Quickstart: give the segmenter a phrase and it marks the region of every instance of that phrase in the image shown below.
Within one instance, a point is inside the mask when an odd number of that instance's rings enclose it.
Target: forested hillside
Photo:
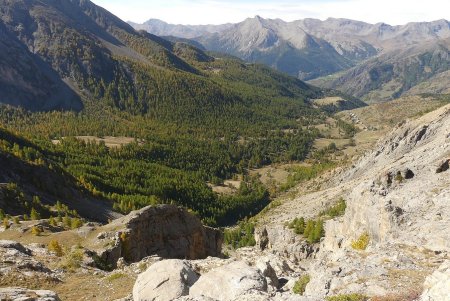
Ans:
[[[1,85],[9,88],[0,90],[0,103],[7,104],[0,107],[0,121],[3,126],[2,151],[5,162],[30,165],[37,176],[57,170],[69,184],[29,187],[16,172],[17,167],[2,171],[0,181],[18,187],[29,201],[40,194],[44,203],[55,204],[58,200],[75,208],[76,198],[103,201],[121,214],[154,203],[175,203],[192,209],[209,225],[228,224],[261,210],[269,201],[268,193],[258,180],[248,175],[248,169],[279,162],[301,161],[307,157],[318,132],[313,126],[326,118],[325,112],[313,107],[311,99],[338,93],[317,88],[261,65],[248,64],[236,58],[207,53],[193,46],[180,42],[171,42],[144,32],[138,32],[105,10],[86,0],[42,1],[0,1],[1,29],[9,40],[0,45],[11,53],[17,48],[16,57],[0,62]],[[111,148],[102,143],[82,141],[75,136],[123,136],[136,140],[131,144]],[[214,193],[210,186],[231,178],[240,179],[242,188],[234,195],[224,196]],[[70,201],[58,192],[66,185],[80,191]],[[31,74],[41,78],[42,82],[37,81]],[[26,65],[14,63],[31,61]],[[364,105],[355,101],[355,106]]]

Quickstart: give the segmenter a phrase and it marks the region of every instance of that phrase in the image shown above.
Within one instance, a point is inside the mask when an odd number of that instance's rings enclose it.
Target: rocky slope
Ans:
[[[301,265],[311,278],[304,295],[314,298],[343,293],[361,293],[371,296],[381,296],[401,292],[405,295],[416,293],[421,289],[426,276],[430,274],[448,259],[450,237],[446,230],[450,222],[448,202],[450,198],[448,170],[448,164],[450,153],[450,107],[446,106],[415,121],[410,121],[399,126],[371,152],[355,163],[353,168],[334,175],[332,181],[328,183],[329,188],[288,201],[271,212],[263,221],[265,235],[270,251],[287,257]],[[318,247],[319,251],[310,255],[301,248],[301,240],[283,226],[283,221],[288,221],[300,216],[309,217],[318,215],[320,209],[340,197],[347,199],[347,208],[344,217],[326,222],[325,237]],[[357,251],[350,246],[363,234],[368,234],[370,242],[365,251]],[[311,260],[303,260],[305,254]],[[448,268],[443,274],[449,273]],[[432,300],[445,300],[437,298]]]
[[[427,43],[422,42],[418,45],[410,46],[389,51],[385,51],[381,54],[362,63],[357,66],[346,71],[342,74],[310,81],[310,83],[329,88],[337,88],[344,92],[364,99],[368,101],[381,101],[394,99],[404,94],[437,93],[445,92],[447,87],[447,75],[450,64],[450,39],[446,38],[438,41],[434,41]]]

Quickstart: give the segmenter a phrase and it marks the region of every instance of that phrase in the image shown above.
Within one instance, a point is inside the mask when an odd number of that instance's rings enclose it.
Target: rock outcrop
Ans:
[[[170,301],[182,296],[185,296],[189,294],[189,288],[198,280],[199,276],[188,262],[183,260],[172,259],[170,260],[164,260],[153,264],[143,273],[139,275],[133,289],[133,301],[140,301],[149,300],[158,301]]]
[[[43,252],[47,252],[46,250],[37,246],[32,249],[33,245],[25,246],[18,242],[7,240],[0,240],[0,283],[5,284],[11,283],[9,279],[19,279],[20,281],[14,283],[14,285],[21,286],[25,285],[32,279],[39,283],[43,282],[52,283],[57,283],[61,280],[59,280],[55,271],[51,270],[46,263],[40,261],[34,255]],[[3,300],[0,294],[0,300]]]
[[[201,259],[210,256],[220,256],[223,238],[219,230],[203,226],[199,219],[185,209],[172,205],[159,205],[148,207],[135,211],[124,217],[114,221],[103,228],[103,232],[94,239],[100,257],[109,264],[115,265],[121,256],[128,262],[136,262],[147,256],[156,255],[165,258],[188,259]],[[105,242],[110,244],[109,248],[101,249]]]
[[[438,270],[437,270],[431,275],[427,277],[424,286],[425,290],[422,295],[420,301],[439,301],[448,300],[450,297],[450,261],[447,261],[441,265]]]
[[[47,290],[31,290],[20,288],[0,288],[0,300],[12,300],[35,301],[61,301],[57,294],[55,292]]]
[[[238,297],[254,292],[267,292],[267,280],[259,269],[252,267],[241,261],[236,261],[213,270],[201,276],[199,280],[191,287],[189,297],[208,297],[217,300],[221,300],[225,301],[230,300],[234,300]]]

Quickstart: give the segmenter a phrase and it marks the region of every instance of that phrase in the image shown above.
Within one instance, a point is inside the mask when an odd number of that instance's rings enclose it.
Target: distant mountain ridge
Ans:
[[[341,90],[368,99],[380,96],[382,100],[399,96],[419,84],[427,89],[442,90],[434,84],[422,84],[440,73],[448,70],[448,57],[442,49],[446,49],[446,40],[450,38],[450,23],[444,19],[431,22],[418,22],[395,26],[383,23],[371,24],[354,20],[330,18],[323,21],[316,19],[306,19],[288,22],[278,19],[265,19],[257,16],[232,25],[220,26],[212,26],[212,30],[190,27],[189,35],[184,35],[180,25],[172,25],[165,23],[161,27],[157,21],[152,20],[152,26],[145,29],[164,35],[169,34],[192,39],[200,43],[208,50],[227,53],[249,61],[263,63],[304,80],[310,80],[314,84]],[[391,81],[397,82],[392,92],[387,91],[377,76],[370,76],[384,69],[379,66],[389,65],[394,57],[397,61],[394,73],[386,76],[392,79],[382,79],[384,84]],[[423,57],[433,56],[434,67],[426,65],[428,59],[407,59],[412,55]],[[407,79],[408,84],[402,84],[406,77],[411,77],[422,69],[427,70],[425,75]],[[415,62],[425,65],[420,68],[408,67]],[[378,94],[380,88],[385,92]],[[324,76],[335,74],[330,78]],[[336,74],[343,71],[344,75]],[[164,30],[170,27],[170,32]],[[443,55],[433,55],[439,52]],[[361,77],[357,74],[366,74]],[[411,68],[416,70],[410,72]]]
[[[137,30],[144,30],[150,33],[160,36],[173,36],[183,38],[191,39],[207,33],[211,33],[220,32],[229,28],[234,24],[229,23],[220,25],[183,25],[179,24],[177,25],[168,23],[158,19],[151,19],[141,24],[136,23],[129,21],[127,22]]]

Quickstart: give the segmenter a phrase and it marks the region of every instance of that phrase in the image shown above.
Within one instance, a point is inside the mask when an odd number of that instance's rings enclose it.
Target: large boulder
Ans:
[[[175,259],[170,259],[157,262],[152,265],[143,273],[139,275],[133,288],[133,301],[140,301],[151,300],[156,301],[169,301],[189,294],[189,288],[197,281],[199,277],[192,267],[187,261]]]
[[[101,258],[106,262],[115,266],[119,257],[124,257],[127,262],[136,262],[150,255],[157,255],[164,258],[181,259],[202,259],[208,256],[220,256],[223,239],[222,233],[217,229],[203,226],[199,218],[190,213],[186,209],[172,205],[157,205],[148,207],[132,212],[128,215],[114,221],[103,228],[102,235],[94,239],[94,245],[100,246],[97,250]],[[109,247],[104,248],[105,244]]]
[[[259,269],[252,267],[241,261],[236,261],[212,270],[209,272],[201,276],[199,280],[191,287],[189,295],[191,297],[198,297],[202,296],[224,301],[231,300],[235,300],[237,297],[245,295],[251,292],[267,292],[267,283],[266,279]]]
[[[22,288],[0,288],[0,300],[15,300],[38,301],[60,301],[60,299],[56,293],[52,291],[46,290],[30,290]]]
[[[267,282],[270,287],[275,290],[278,288],[279,284],[279,280],[277,276],[276,272],[272,266],[271,266],[270,262],[271,261],[266,258],[261,258],[257,260],[255,265],[261,272],[266,278]]]

